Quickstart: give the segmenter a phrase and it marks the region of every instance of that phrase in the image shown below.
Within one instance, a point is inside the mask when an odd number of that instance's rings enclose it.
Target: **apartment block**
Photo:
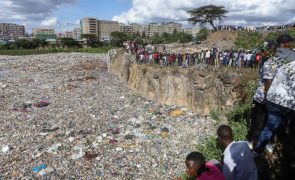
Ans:
[[[73,34],[73,38],[76,40],[80,40],[81,38],[81,28],[74,28]]]
[[[56,34],[57,38],[65,38],[65,34],[63,33],[58,33]]]
[[[182,24],[171,22],[167,23],[162,23],[162,26],[164,26],[164,32],[171,34],[175,31],[174,30],[178,31],[178,32],[182,31]]]
[[[163,25],[155,23],[150,23],[147,28],[147,35],[148,37],[152,37],[156,35],[156,34],[161,35],[165,32],[165,27]]]
[[[96,18],[83,18],[83,20],[82,18],[80,22],[81,30],[81,34],[92,34],[96,36],[97,38],[98,36],[98,22]]]
[[[130,35],[135,35],[133,34],[139,33],[141,36],[144,32],[146,35],[147,31],[147,26],[134,23],[132,24],[127,25],[123,24],[120,24],[120,31]]]
[[[68,38],[74,38],[74,32],[72,31],[66,31],[65,33],[65,37]]]
[[[141,36],[144,32],[147,37],[152,37],[156,34],[161,35],[164,33],[168,33],[171,34],[176,30],[179,32],[183,31],[182,28],[182,24],[171,22],[168,23],[164,23],[160,24],[156,23],[151,23],[147,25],[133,24],[123,25],[125,24],[120,24],[120,28],[121,32],[125,32],[127,34],[133,35],[139,32]]]
[[[25,33],[25,27],[22,25],[13,24],[9,23],[0,23],[0,39],[5,40],[15,40],[21,37],[24,37]]]
[[[116,21],[100,20],[98,20],[98,36],[100,41],[110,41],[111,39],[111,33],[116,31],[120,31],[119,23]]]
[[[48,39],[56,39],[56,37],[55,30],[53,29],[40,28],[36,29],[33,29],[33,36],[37,39],[47,40]]]
[[[80,21],[81,23],[81,34],[92,34],[96,36],[99,40],[100,41],[110,41],[111,39],[111,33],[115,31],[120,31],[120,27],[118,22],[117,21],[99,20],[95,19],[97,18],[84,18]]]

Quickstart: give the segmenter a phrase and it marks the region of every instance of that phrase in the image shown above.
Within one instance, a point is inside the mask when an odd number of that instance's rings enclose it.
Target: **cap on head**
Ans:
[[[277,44],[281,44],[288,43],[293,41],[293,39],[290,35],[286,34],[282,34],[284,35],[280,35],[277,40]]]

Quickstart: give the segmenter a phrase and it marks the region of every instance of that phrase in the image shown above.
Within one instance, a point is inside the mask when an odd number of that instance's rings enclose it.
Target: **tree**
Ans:
[[[138,30],[135,35],[137,38],[140,38],[140,32]]]
[[[202,28],[196,35],[197,41],[202,41],[206,40],[209,34],[208,29],[206,28]]]
[[[35,49],[39,47],[44,47],[48,44],[45,40],[37,39],[29,40],[31,39],[20,39],[16,41],[14,45],[15,45],[14,47],[18,49]]]
[[[81,39],[86,39],[87,43],[87,45],[92,47],[95,46],[96,42],[97,44],[98,39],[96,35],[94,34],[82,34],[81,37]]]
[[[193,38],[191,34],[188,34],[183,32],[179,32],[178,35],[178,42],[182,43],[186,43],[191,42]]]
[[[160,44],[164,42],[164,39],[157,33],[155,33],[153,37],[151,39],[151,43],[154,44]]]
[[[79,47],[80,46],[78,42],[76,41],[74,40],[76,39],[70,38],[62,38],[61,37],[60,42],[63,47]]]
[[[116,46],[121,47],[123,46],[123,43],[127,40],[127,36],[124,32],[114,31],[116,32],[112,32],[111,35],[111,43]]]
[[[173,33],[173,35],[176,35],[178,32],[176,28],[174,28]]]
[[[45,41],[47,40],[42,39],[44,40],[38,39],[33,39],[32,41],[32,45],[34,48],[41,47],[43,48],[49,44],[49,43]]]
[[[194,25],[198,24],[203,25],[207,24],[208,23],[212,26],[215,31],[216,29],[214,22],[218,20],[221,23],[226,16],[225,15],[228,11],[224,9],[224,6],[208,5],[207,6],[203,6],[189,11],[187,12],[192,16],[187,20],[190,22]]]
[[[146,38],[146,32],[144,30],[142,33],[142,37],[141,35],[142,38]]]

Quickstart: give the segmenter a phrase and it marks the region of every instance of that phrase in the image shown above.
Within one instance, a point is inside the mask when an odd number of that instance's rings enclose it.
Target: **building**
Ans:
[[[147,26],[134,23],[132,24],[127,25],[123,24],[120,24],[120,31],[130,35],[136,35],[134,34],[139,33],[141,36],[144,32],[146,35],[147,31]]]
[[[161,35],[166,31],[163,30],[165,30],[164,26],[156,23],[150,23],[147,27],[147,35],[148,37],[152,37],[156,35],[156,34]]]
[[[175,29],[177,32],[181,32],[182,30],[182,24],[171,22],[167,23],[162,23],[162,26],[164,26],[164,32],[171,34],[174,32]]]
[[[119,23],[116,21],[100,20],[98,20],[98,33],[99,41],[110,41],[111,39],[111,33],[116,31],[120,31]]]
[[[97,18],[84,18],[80,21],[81,27],[81,35],[84,34],[92,34],[96,36],[99,40],[100,41],[110,41],[111,39],[111,33],[115,31],[120,31],[120,27],[118,22],[117,21],[99,20],[95,19]]]
[[[22,25],[13,24],[9,23],[0,23],[0,39],[3,40],[15,40],[21,37],[24,37],[25,35],[25,27]]]
[[[80,40],[81,38],[81,28],[74,28],[73,34],[73,38],[76,40]]]
[[[96,36],[97,38],[98,36],[98,22],[96,18],[83,18],[83,20],[82,18],[80,22],[81,30],[81,34],[92,34]]]
[[[35,37],[37,39],[47,40],[48,39],[56,39],[56,37],[55,30],[53,29],[39,28],[37,29],[33,29],[33,37]]]
[[[119,24],[120,28],[120,32],[123,32],[127,34],[132,35],[134,33],[133,28],[131,25],[126,25],[121,23]]]
[[[65,33],[65,37],[68,38],[74,38],[74,32],[72,31],[66,31]]]
[[[63,33],[58,33],[56,34],[57,38],[64,38],[65,36],[65,34]]]
[[[148,24],[146,30],[147,28],[147,32],[146,33],[148,37],[152,37],[156,34],[161,35],[164,33],[167,33],[172,34],[174,31],[175,30],[179,32],[182,31],[182,25],[177,23],[171,22],[167,23],[161,23],[163,24],[152,23]]]

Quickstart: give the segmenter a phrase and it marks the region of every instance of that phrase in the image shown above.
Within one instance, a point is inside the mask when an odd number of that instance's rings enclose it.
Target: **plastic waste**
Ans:
[[[7,145],[5,146],[1,149],[1,151],[4,155],[5,154],[9,152],[10,151],[10,147]]]
[[[34,172],[37,173],[43,169],[46,169],[48,167],[44,164],[42,164],[40,165],[32,168],[33,173]]]

